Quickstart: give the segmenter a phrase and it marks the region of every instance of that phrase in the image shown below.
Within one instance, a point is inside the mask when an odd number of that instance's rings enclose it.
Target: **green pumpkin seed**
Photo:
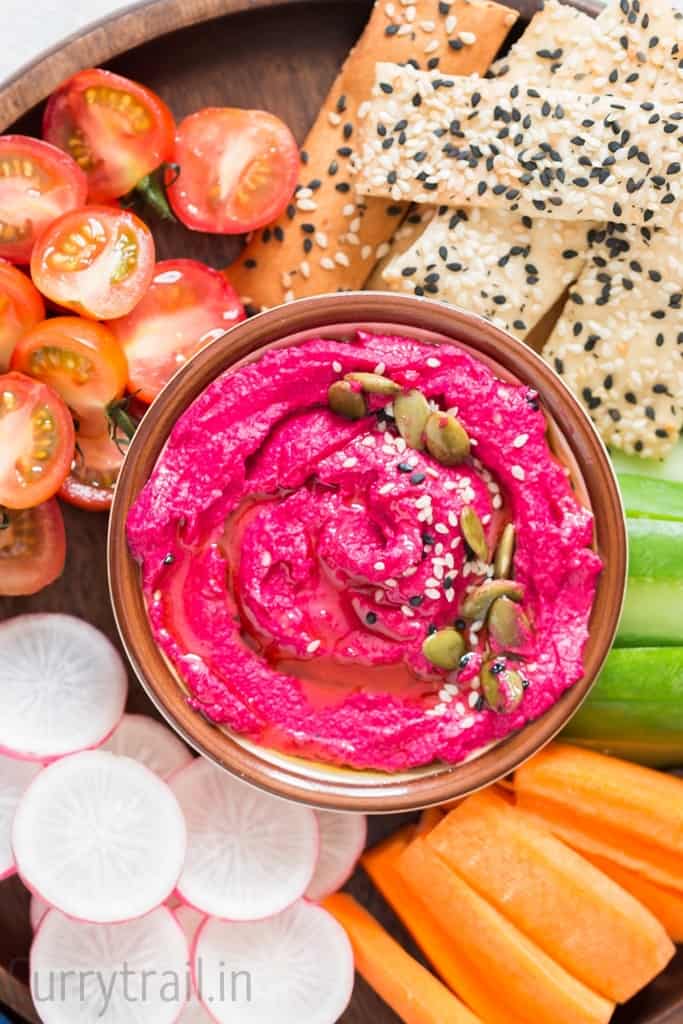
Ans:
[[[437,631],[427,637],[422,646],[422,651],[426,659],[439,668],[449,671],[456,669],[465,650],[465,642],[461,634],[456,629],[448,627]]]
[[[524,680],[520,674],[507,666],[506,658],[499,656],[487,660],[482,667],[480,676],[482,692],[489,706],[499,714],[511,714],[519,705],[524,695]]]
[[[341,380],[333,383],[328,390],[328,403],[333,412],[352,420],[358,420],[367,414],[367,403],[362,391],[356,389],[347,381]]]
[[[483,562],[487,562],[489,553],[483,525],[478,515],[472,506],[466,506],[462,511],[460,517],[460,527],[465,540],[469,548],[478,559]]]
[[[529,623],[521,607],[508,597],[502,596],[493,601],[490,607],[487,623],[490,637],[498,649],[513,649],[521,646],[529,629]]]
[[[392,396],[397,394],[402,390],[399,384],[387,377],[379,374],[368,372],[352,372],[345,375],[345,380],[359,384],[364,391],[369,394],[375,394],[385,396]]]
[[[496,578],[508,578],[513,574],[511,573],[516,540],[516,534],[515,527],[512,523],[508,523],[504,529],[496,549],[494,560],[494,574]]]
[[[394,401],[394,415],[398,431],[410,448],[421,451],[424,447],[423,437],[427,421],[431,412],[429,405],[424,395],[418,390],[414,389],[398,395]]]
[[[494,601],[505,596],[513,601],[521,601],[523,594],[522,588],[512,580],[487,580],[472,591],[464,601],[462,612],[465,618],[475,621],[483,621]]]
[[[455,416],[445,413],[435,412],[430,415],[425,428],[426,445],[429,452],[436,460],[444,465],[452,466],[461,462],[470,454],[470,439],[465,429]]]

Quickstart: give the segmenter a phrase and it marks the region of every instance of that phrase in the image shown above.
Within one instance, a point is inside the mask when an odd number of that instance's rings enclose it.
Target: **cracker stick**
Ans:
[[[315,293],[362,287],[376,260],[386,254],[387,244],[407,206],[394,200],[357,201],[351,179],[350,159],[356,143],[359,108],[370,94],[376,60],[417,61],[420,65],[462,76],[486,71],[517,17],[515,12],[490,0],[392,0],[376,0],[367,28],[345,62],[304,144],[305,161],[298,193],[279,222],[256,234],[229,272],[231,281],[252,307],[261,308]]]
[[[683,182],[681,132],[683,108],[590,95],[551,88],[534,88],[504,80],[484,81],[416,71],[413,67],[379,64],[369,113],[363,124],[361,154],[357,188],[363,194],[458,206],[477,206],[554,219],[616,220],[653,227],[671,223]]]

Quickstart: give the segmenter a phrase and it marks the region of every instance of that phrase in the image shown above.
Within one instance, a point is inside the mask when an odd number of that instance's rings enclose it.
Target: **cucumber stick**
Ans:
[[[683,483],[626,473],[617,475],[622,498],[627,516],[632,517],[674,520],[683,521]]]
[[[628,518],[629,554],[629,576],[625,603],[615,646],[683,646],[683,522],[660,519]]]
[[[585,702],[566,728],[562,735],[574,743],[648,765],[663,767],[683,766],[683,647],[613,649],[599,678]]]

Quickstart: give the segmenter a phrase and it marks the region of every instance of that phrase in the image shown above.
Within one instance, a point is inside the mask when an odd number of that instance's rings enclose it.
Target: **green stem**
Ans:
[[[121,452],[124,452],[135,433],[138,423],[131,415],[128,408],[130,396],[117,401],[111,402],[107,407],[106,412],[109,423],[110,436]]]
[[[121,198],[122,205],[128,208],[150,207],[161,220],[175,222],[176,219],[171,210],[166,194],[166,187],[177,179],[181,168],[176,164],[164,163],[158,168],[142,178],[131,192]]]

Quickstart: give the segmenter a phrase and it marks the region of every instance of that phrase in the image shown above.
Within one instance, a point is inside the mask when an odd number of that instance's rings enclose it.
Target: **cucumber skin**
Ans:
[[[563,732],[563,737],[574,743],[619,757],[656,767],[675,767],[683,765],[683,646],[666,648],[639,648],[612,650],[604,668],[585,702]]]
[[[663,479],[651,478],[628,473],[618,475],[618,481],[626,514],[630,517],[683,521],[683,484]]]
[[[615,643],[616,647],[663,646],[683,646],[683,523],[665,520],[629,518],[627,522],[629,545],[629,574],[625,603]]]

